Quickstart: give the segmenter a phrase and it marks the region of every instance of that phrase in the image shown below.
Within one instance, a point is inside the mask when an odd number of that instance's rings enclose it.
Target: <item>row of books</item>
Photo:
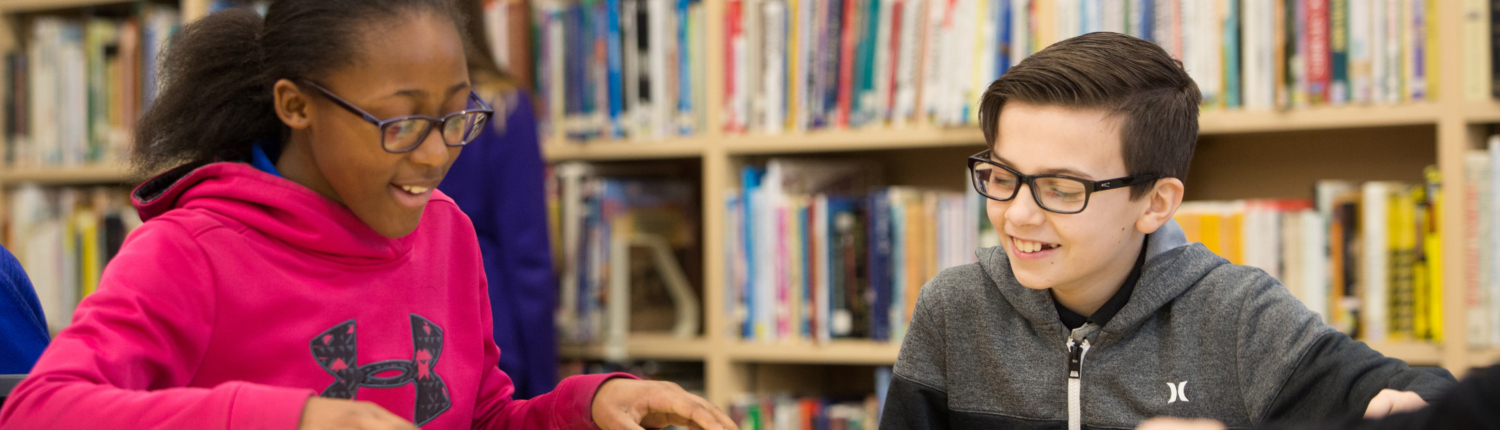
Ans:
[[[879,420],[893,374],[891,367],[880,366],[874,368],[874,392],[863,396],[798,396],[788,393],[766,395],[748,393],[737,396],[733,401],[728,411],[731,418],[742,430],[873,430],[879,427]]]
[[[1252,200],[1229,202],[1193,202],[1184,204],[1175,216],[1191,242],[1198,242],[1233,263],[1257,267],[1280,280],[1292,294],[1337,329],[1368,342],[1441,341],[1443,337],[1443,284],[1441,274],[1441,228],[1439,208],[1442,193],[1436,168],[1428,168],[1426,183],[1416,184],[1388,181],[1355,182],[1334,180],[1318,181],[1313,200]]]
[[[770,159],[764,167],[749,166],[742,169],[742,190],[731,193],[726,202],[725,221],[726,295],[724,304],[731,336],[763,342],[810,340],[824,343],[834,338],[863,338],[899,341],[903,336],[921,287],[941,269],[973,262],[981,207],[976,194],[898,186],[882,187],[880,164],[854,160]]]
[[[728,412],[732,420],[743,430],[877,430],[881,403],[873,394],[862,398],[795,397],[787,394],[765,396],[745,395],[734,401]]]
[[[536,74],[546,136],[554,134],[557,126],[570,139],[655,139],[692,134],[706,128],[706,34],[708,21],[703,0],[593,0],[559,1],[537,0],[534,6],[537,43]]]
[[[554,241],[562,246],[558,319],[560,339],[569,343],[605,343],[623,348],[630,332],[667,331],[686,337],[701,335],[701,267],[699,189],[696,182],[671,175],[673,166],[633,165],[599,165],[584,163],[564,163],[554,167],[549,193],[555,226],[560,226]]]
[[[923,123],[958,125],[973,123],[982,92],[1012,65],[1056,41],[1097,31],[1125,33],[1158,43],[1183,64],[1203,91],[1205,107],[1267,109],[1350,103],[1392,103],[1433,98],[1435,53],[1433,46],[1435,0],[1057,0],[730,0],[727,5],[724,130],[778,133],[782,131]]]
[[[38,16],[24,29],[28,42],[26,50],[7,53],[6,63],[10,88],[7,104],[9,127],[5,161],[7,165],[26,168],[80,165],[126,159],[136,120],[155,96],[158,55],[180,23],[180,13],[172,7],[143,1],[127,16],[94,15],[81,18],[58,16]]]
[[[7,243],[13,244],[11,251],[21,263],[36,291],[50,330],[56,332],[67,326],[72,319],[73,310],[81,299],[97,289],[104,266],[118,251],[126,236],[141,224],[139,217],[131,206],[125,189],[103,187],[89,188],[44,188],[23,184],[12,192],[9,207],[10,228]]]

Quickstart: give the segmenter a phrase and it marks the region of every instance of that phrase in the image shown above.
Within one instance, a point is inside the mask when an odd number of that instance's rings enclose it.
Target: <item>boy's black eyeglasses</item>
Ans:
[[[466,145],[477,138],[493,114],[493,110],[471,90],[468,98],[480,108],[462,110],[437,118],[420,115],[413,115],[381,120],[361,109],[315,82],[303,80],[303,83],[319,91],[333,102],[377,126],[381,132],[381,147],[389,153],[401,153],[408,152],[418,147],[436,125],[446,145],[455,147]]]
[[[1025,175],[1009,167],[1000,164],[990,159],[990,151],[986,150],[969,157],[968,164],[973,184],[978,193],[990,199],[1009,202],[1017,196],[1021,184],[1027,185],[1038,205],[1045,210],[1061,214],[1075,214],[1084,211],[1093,192],[1123,188],[1160,179],[1157,175],[1140,175],[1100,181],[1094,181],[1062,175]]]

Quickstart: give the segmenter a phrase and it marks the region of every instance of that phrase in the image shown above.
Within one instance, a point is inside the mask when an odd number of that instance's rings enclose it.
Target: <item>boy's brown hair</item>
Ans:
[[[1029,104],[1108,110],[1115,115],[1124,115],[1121,128],[1122,154],[1129,175],[1151,174],[1185,180],[1197,140],[1200,91],[1179,62],[1154,43],[1120,33],[1096,32],[1064,40],[1030,56],[1007,71],[987,88],[981,99],[979,118],[988,145],[993,148],[998,136],[998,119],[1004,104],[1011,100]],[[1150,188],[1150,183],[1132,187],[1131,199],[1141,198]]]

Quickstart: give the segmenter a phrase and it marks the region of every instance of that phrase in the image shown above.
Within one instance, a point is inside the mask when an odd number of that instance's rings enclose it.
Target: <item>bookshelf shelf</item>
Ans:
[[[0,171],[0,181],[8,185],[19,183],[34,183],[40,185],[72,185],[95,184],[111,184],[130,183],[134,182],[128,167],[122,164],[105,164],[88,166],[57,168],[11,169]]]
[[[1474,350],[1470,354],[1471,356],[1467,363],[1473,367],[1485,367],[1497,364],[1500,364],[1500,349],[1491,348],[1491,349]]]
[[[763,363],[829,364],[856,365],[891,365],[895,363],[900,347],[899,343],[852,340],[835,340],[823,345],[808,342],[790,343],[770,343],[732,342],[726,349],[732,361]]]
[[[1200,115],[1200,134],[1207,135],[1348,128],[1432,124],[1436,124],[1444,113],[1439,105],[1432,103],[1414,103],[1399,105],[1318,107],[1285,111],[1225,111],[1205,110]]]
[[[575,160],[590,160],[597,161],[699,157],[703,155],[708,139],[702,138],[683,138],[658,141],[593,141],[583,142],[567,140],[554,140],[544,144],[542,152],[545,159],[552,162]]]
[[[627,342],[627,353],[631,359],[652,360],[665,360],[702,361],[709,349],[705,340],[701,338],[683,339],[667,335],[632,335]],[[605,347],[600,344],[560,344],[559,357],[566,359],[599,360],[605,359]]]
[[[1463,115],[1468,123],[1479,123],[1500,122],[1500,100],[1489,100],[1487,101],[1473,101],[1465,103],[1462,109]]]
[[[738,135],[726,137],[722,140],[727,152],[733,155],[772,154],[818,152],[838,152],[886,149],[905,149],[931,147],[980,146],[984,141],[982,133],[978,127],[912,127],[908,128],[890,127],[877,127],[856,130],[816,131],[775,135]]]

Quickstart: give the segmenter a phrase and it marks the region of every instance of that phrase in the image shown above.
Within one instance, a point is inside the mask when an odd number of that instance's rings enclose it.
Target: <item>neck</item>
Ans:
[[[1053,299],[1067,309],[1086,317],[1091,316],[1119,291],[1132,270],[1145,244],[1144,235],[1136,235],[1130,240],[1133,244],[1120,252],[1111,262],[1094,275],[1066,285],[1058,285],[1050,289]]]
[[[284,178],[302,185],[335,202],[344,203],[323,175],[317,165],[312,153],[310,136],[302,132],[293,132],[286,140],[279,158],[275,162],[277,170],[281,173]]]

